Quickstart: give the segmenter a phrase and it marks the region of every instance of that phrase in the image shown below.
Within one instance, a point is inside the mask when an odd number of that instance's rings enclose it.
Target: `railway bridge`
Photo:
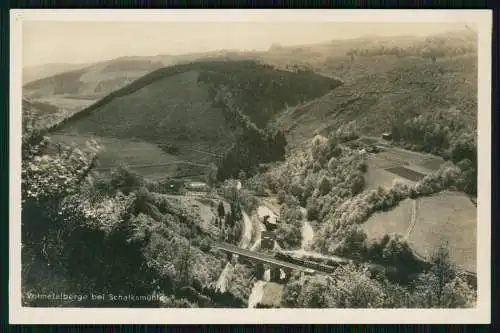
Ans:
[[[276,282],[280,280],[280,270],[284,270],[287,279],[293,270],[298,271],[304,274],[314,274],[315,270],[288,262],[280,260],[270,255],[259,252],[255,252],[240,248],[234,245],[218,242],[220,243],[215,243],[213,247],[221,250],[229,254],[233,254],[252,262],[256,264],[256,277],[259,279],[263,279],[266,268],[270,268],[270,279],[272,282]]]

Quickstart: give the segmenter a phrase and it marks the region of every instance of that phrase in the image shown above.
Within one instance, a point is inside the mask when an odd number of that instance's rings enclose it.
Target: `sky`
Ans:
[[[160,54],[183,54],[225,49],[252,50],[264,50],[269,48],[271,44],[278,43],[284,46],[310,44],[345,38],[353,38],[365,35],[391,36],[396,35],[424,35],[465,28],[465,24],[453,23],[410,23],[316,22],[178,22],[101,22],[63,21],[23,21],[23,67],[52,63],[88,63],[112,59],[123,56],[152,56]]]

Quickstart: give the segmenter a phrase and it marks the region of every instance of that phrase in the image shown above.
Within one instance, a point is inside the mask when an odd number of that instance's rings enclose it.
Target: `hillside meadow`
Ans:
[[[433,196],[420,198],[418,204],[418,211],[415,226],[410,234],[409,241],[413,249],[420,255],[428,259],[433,249],[438,247],[440,243],[446,242],[450,250],[452,261],[462,269],[471,272],[476,273],[476,266],[477,258],[476,254],[477,240],[477,209],[467,196],[462,193],[454,192],[443,192]]]

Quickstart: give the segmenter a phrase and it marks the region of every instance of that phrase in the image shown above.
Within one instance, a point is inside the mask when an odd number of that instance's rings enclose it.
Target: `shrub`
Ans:
[[[286,192],[284,190],[280,190],[278,193],[277,198],[279,204],[285,203],[284,202],[286,198]]]

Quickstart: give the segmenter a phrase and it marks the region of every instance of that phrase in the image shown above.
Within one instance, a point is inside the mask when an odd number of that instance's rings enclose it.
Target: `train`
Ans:
[[[348,259],[340,258],[328,260],[328,264],[320,263],[313,261],[305,259],[298,258],[282,252],[277,252],[274,256],[278,259],[315,270],[321,272],[329,274],[333,273],[338,266],[343,265],[350,263],[354,263],[354,261]],[[365,268],[373,274],[377,273],[392,274],[397,274],[397,269],[394,267],[371,263],[362,263]]]
[[[349,262],[348,260],[340,260],[334,264],[335,266],[324,264],[309,260],[298,258],[282,252],[275,253],[275,258],[288,262],[298,265],[313,269],[314,270],[330,274],[334,272],[338,265],[345,264]]]

